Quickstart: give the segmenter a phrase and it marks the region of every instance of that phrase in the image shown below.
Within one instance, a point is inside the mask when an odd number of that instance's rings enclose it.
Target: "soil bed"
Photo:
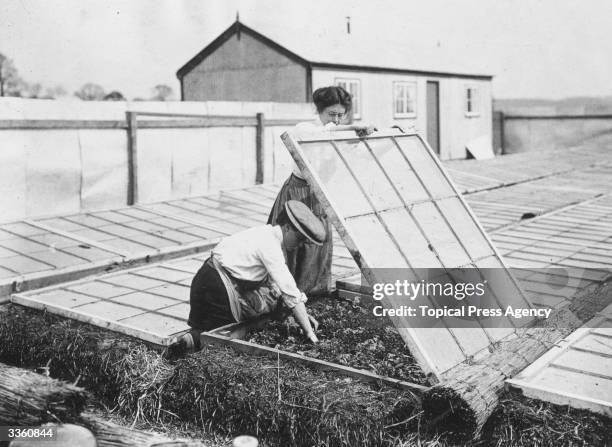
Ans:
[[[359,303],[336,299],[322,299],[315,302],[310,301],[307,305],[308,311],[319,323],[317,334],[320,342],[315,345],[309,343],[291,317],[285,321],[272,321],[263,328],[253,329],[247,333],[245,340],[259,344],[363,370],[387,377],[420,384],[427,384],[426,377],[390,320],[386,318],[373,316],[370,303]]]
[[[445,447],[456,446],[443,434],[427,433],[425,424],[421,423],[418,406],[405,393],[385,387],[378,387],[310,370],[306,367],[238,353],[226,348],[209,348],[170,365],[160,358],[160,354],[134,339],[48,314],[15,306],[0,306],[0,361],[18,366],[48,370],[51,376],[83,386],[96,397],[89,411],[120,425],[159,432],[167,436],[201,439],[215,446],[227,446],[234,435],[248,433],[259,437],[261,447],[324,445],[328,446]],[[479,447],[492,445],[508,447],[547,446],[605,446],[612,437],[612,424],[610,418],[507,394],[485,426],[481,439],[460,445]],[[316,308],[321,304],[309,303],[309,307]],[[338,303],[326,302],[335,309]]]

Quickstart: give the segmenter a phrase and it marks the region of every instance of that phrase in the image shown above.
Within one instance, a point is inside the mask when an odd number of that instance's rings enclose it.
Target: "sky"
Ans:
[[[39,82],[48,87],[59,84],[71,93],[87,82],[99,83],[106,91],[119,90],[128,98],[152,96],[152,87],[158,84],[169,84],[178,95],[179,87],[176,71],[231,24],[239,11],[241,21],[265,35],[271,30],[277,35],[296,33],[306,39],[313,34],[327,36],[346,32],[346,16],[350,16],[352,33],[382,41],[392,41],[396,45],[436,47],[472,62],[486,73],[494,75],[493,92],[495,98],[561,98],[571,96],[612,96],[612,1],[602,0],[299,0],[1,0],[0,5],[0,53],[12,59],[21,76],[28,82]]]

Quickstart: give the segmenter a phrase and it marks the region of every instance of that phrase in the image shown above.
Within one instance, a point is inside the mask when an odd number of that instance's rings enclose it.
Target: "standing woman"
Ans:
[[[275,201],[268,219],[268,224],[275,225],[278,217],[288,200],[297,200],[307,205],[310,209],[323,223],[326,231],[326,238],[322,245],[307,243],[294,250],[286,250],[287,265],[296,281],[298,288],[307,294],[316,295],[329,293],[331,289],[331,270],[333,246],[332,226],[322,207],[302,175],[298,167],[294,164],[293,172],[283,185]],[[353,130],[360,136],[368,135],[377,129],[371,126],[347,125],[338,125],[345,115],[350,112],[352,105],[351,95],[343,88],[338,86],[330,86],[317,89],[313,94],[313,101],[316,107],[318,118],[311,122],[298,123],[291,134],[299,140],[301,136],[324,131],[340,131]]]

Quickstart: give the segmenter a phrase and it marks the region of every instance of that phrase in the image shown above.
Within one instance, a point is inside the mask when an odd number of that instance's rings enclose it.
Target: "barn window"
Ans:
[[[352,97],[352,115],[353,119],[360,119],[361,117],[360,108],[361,102],[360,81],[356,79],[336,78],[335,84],[342,87],[350,93]]]
[[[467,86],[465,92],[465,112],[466,116],[476,116],[480,115],[480,97],[479,92],[477,88],[473,86]]]
[[[393,82],[394,118],[412,118],[416,117],[416,82],[401,82]]]

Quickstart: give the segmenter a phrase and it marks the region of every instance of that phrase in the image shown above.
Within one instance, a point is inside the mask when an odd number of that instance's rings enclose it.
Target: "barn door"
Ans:
[[[427,142],[435,153],[439,155],[440,153],[439,119],[439,83],[436,81],[427,81],[426,94],[427,118]]]

